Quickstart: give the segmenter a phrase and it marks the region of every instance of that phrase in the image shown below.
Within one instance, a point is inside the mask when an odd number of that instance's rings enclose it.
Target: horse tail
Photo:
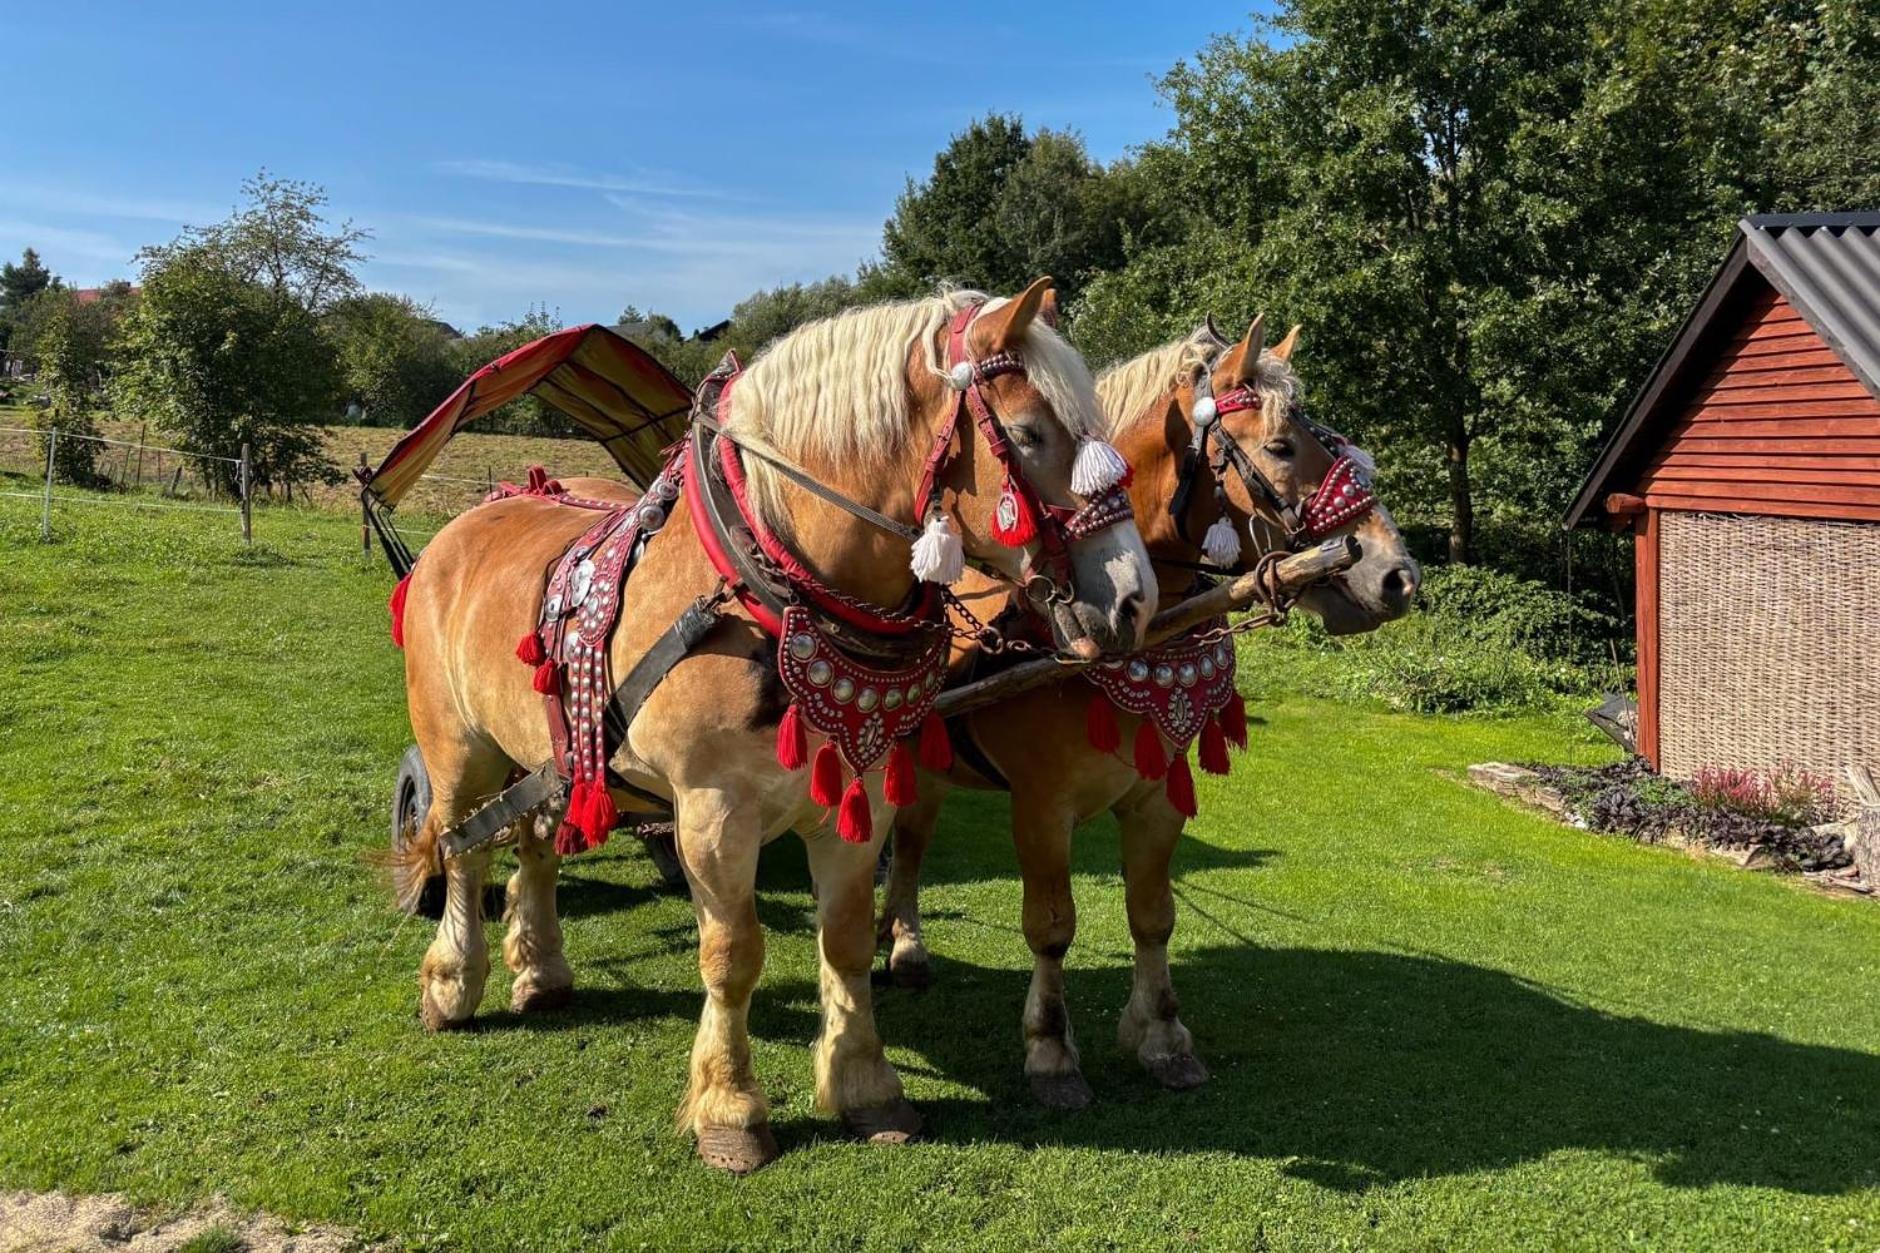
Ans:
[[[375,849],[367,853],[367,860],[387,874],[396,906],[408,914],[416,911],[427,881],[442,872],[442,861],[438,843],[441,828],[425,820],[413,819],[405,828],[404,837],[395,847]]]

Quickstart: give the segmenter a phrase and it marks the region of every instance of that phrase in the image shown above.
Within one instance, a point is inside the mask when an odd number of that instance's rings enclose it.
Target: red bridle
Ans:
[[[1216,424],[1228,414],[1260,408],[1261,401],[1253,388],[1244,385],[1213,399],[1215,416],[1204,422],[1196,418],[1197,438],[1205,450],[1212,430],[1218,443],[1222,464],[1216,467],[1217,476],[1231,463],[1250,492],[1264,497],[1275,509],[1293,547],[1323,538],[1369,513],[1378,503],[1362,464],[1353,456],[1349,439],[1298,414],[1299,423],[1324,445],[1334,460],[1311,495],[1296,507],[1287,504],[1248,456]]]
[[[1080,507],[1052,505],[1040,500],[984,391],[985,384],[1003,375],[1026,373],[1022,359],[1009,349],[975,361],[967,346],[967,331],[984,306],[975,304],[958,312],[948,328],[947,361],[949,380],[961,398],[937,432],[924,464],[915,498],[921,518],[938,506],[938,480],[955,456],[963,415],[968,412],[1005,475],[994,513],[993,535],[1003,544],[1022,549],[1036,541],[1039,556],[1035,564],[1029,552],[1024,557],[1021,581],[1029,586],[1035,578],[1043,578],[1054,595],[1069,596],[1071,578],[1069,544],[1134,519],[1125,481],[1103,490]]]

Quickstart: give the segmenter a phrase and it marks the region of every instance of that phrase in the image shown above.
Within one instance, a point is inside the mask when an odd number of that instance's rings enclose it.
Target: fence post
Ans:
[[[57,427],[52,427],[49,436],[42,517],[42,542],[51,542],[51,533],[50,521],[54,479],[54,472],[58,432]]]
[[[241,517],[244,544],[252,547],[252,526],[250,480],[250,444],[244,441],[241,447],[240,471]]]
[[[140,426],[136,463],[136,487],[141,488],[147,432],[147,422],[143,422]],[[160,479],[160,467],[158,473]]]
[[[360,492],[361,516],[362,552],[369,557],[371,552],[372,544],[370,521],[370,509],[363,485]],[[361,471],[370,470],[367,454],[363,449],[359,451],[358,464]],[[364,482],[364,474],[359,476],[362,485]]]

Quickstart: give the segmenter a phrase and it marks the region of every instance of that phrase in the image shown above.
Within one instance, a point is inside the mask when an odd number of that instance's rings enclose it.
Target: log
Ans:
[[[987,678],[942,692],[933,709],[943,718],[949,718],[1008,699],[1049,683],[1059,681],[1090,663],[1090,659],[1052,655],[1019,664]],[[1201,623],[1250,607],[1260,597],[1260,571],[1240,576],[1160,612],[1151,622],[1145,647],[1156,645]],[[1271,566],[1271,579],[1279,599],[1291,599],[1318,581],[1354,565],[1362,552],[1356,539],[1348,536],[1327,541],[1317,547],[1285,558]]]

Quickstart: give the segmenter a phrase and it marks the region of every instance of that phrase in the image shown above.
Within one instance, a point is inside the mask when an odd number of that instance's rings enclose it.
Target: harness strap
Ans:
[[[701,413],[694,417],[694,423],[733,445],[743,453],[764,461],[797,486],[825,501],[878,528],[911,542],[918,539],[922,533],[921,529],[901,522],[840,494],[780,457],[741,441],[714,419]],[[720,396],[728,396],[731,389],[727,384]]]
[[[609,743],[615,746],[623,743],[635,715],[673,666],[685,657],[717,624],[721,616],[720,595],[696,599],[641,657],[614,691],[604,710],[604,723]]]
[[[552,760],[507,788],[492,801],[463,820],[440,837],[439,845],[444,858],[455,858],[494,839],[527,813],[553,799],[565,786]]]

